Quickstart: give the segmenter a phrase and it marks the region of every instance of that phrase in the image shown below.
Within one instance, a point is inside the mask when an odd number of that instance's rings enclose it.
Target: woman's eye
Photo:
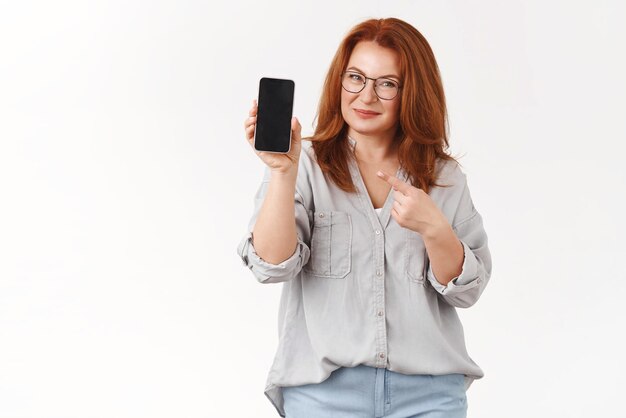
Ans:
[[[362,82],[363,81],[363,77],[358,74],[351,74],[350,77],[353,81],[358,81]]]

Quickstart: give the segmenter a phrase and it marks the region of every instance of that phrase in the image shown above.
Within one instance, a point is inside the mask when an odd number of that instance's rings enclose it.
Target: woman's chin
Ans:
[[[376,126],[369,126],[365,124],[360,124],[357,123],[353,124],[349,124],[350,128],[350,131],[363,136],[383,136],[389,131]]]

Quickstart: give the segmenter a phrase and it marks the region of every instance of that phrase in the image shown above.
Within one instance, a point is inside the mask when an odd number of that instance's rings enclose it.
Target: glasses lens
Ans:
[[[342,79],[342,84],[343,88],[352,93],[359,93],[364,87],[365,83],[365,79],[363,75],[357,73],[349,72],[345,72]]]
[[[380,78],[375,81],[374,89],[378,97],[385,100],[390,100],[396,97],[399,91],[399,86],[397,82],[391,79]],[[352,93],[358,93],[362,91],[366,84],[366,77],[359,73],[351,72],[345,72],[342,78],[342,85],[345,90]]]
[[[375,89],[377,94],[381,99],[390,100],[396,97],[398,93],[399,89],[398,83],[393,80],[389,79],[378,79],[375,85]]]

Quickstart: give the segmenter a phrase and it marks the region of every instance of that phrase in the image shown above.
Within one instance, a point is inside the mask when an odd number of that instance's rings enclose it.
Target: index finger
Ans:
[[[398,190],[398,191],[407,196],[412,188],[411,184],[406,183],[394,176],[385,173],[379,170],[376,174],[382,179],[391,185],[394,190]]]

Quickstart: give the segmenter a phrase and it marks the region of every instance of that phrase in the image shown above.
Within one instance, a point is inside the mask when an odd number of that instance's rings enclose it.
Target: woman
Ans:
[[[484,372],[468,357],[456,308],[473,306],[483,291],[491,274],[491,260],[481,216],[473,206],[466,179],[457,162],[444,151],[447,147],[445,98],[436,61],[428,43],[414,27],[398,19],[365,20],[353,28],[342,42],[328,71],[318,111],[318,120],[310,146],[301,146],[300,123],[292,118],[292,147],[288,154],[257,153],[267,167],[246,236],[237,249],[242,259],[261,283],[284,282],[279,312],[279,347],[264,391],[281,416],[294,417],[466,417],[466,390]],[[254,104],[244,124],[248,141],[253,144],[257,108]]]

